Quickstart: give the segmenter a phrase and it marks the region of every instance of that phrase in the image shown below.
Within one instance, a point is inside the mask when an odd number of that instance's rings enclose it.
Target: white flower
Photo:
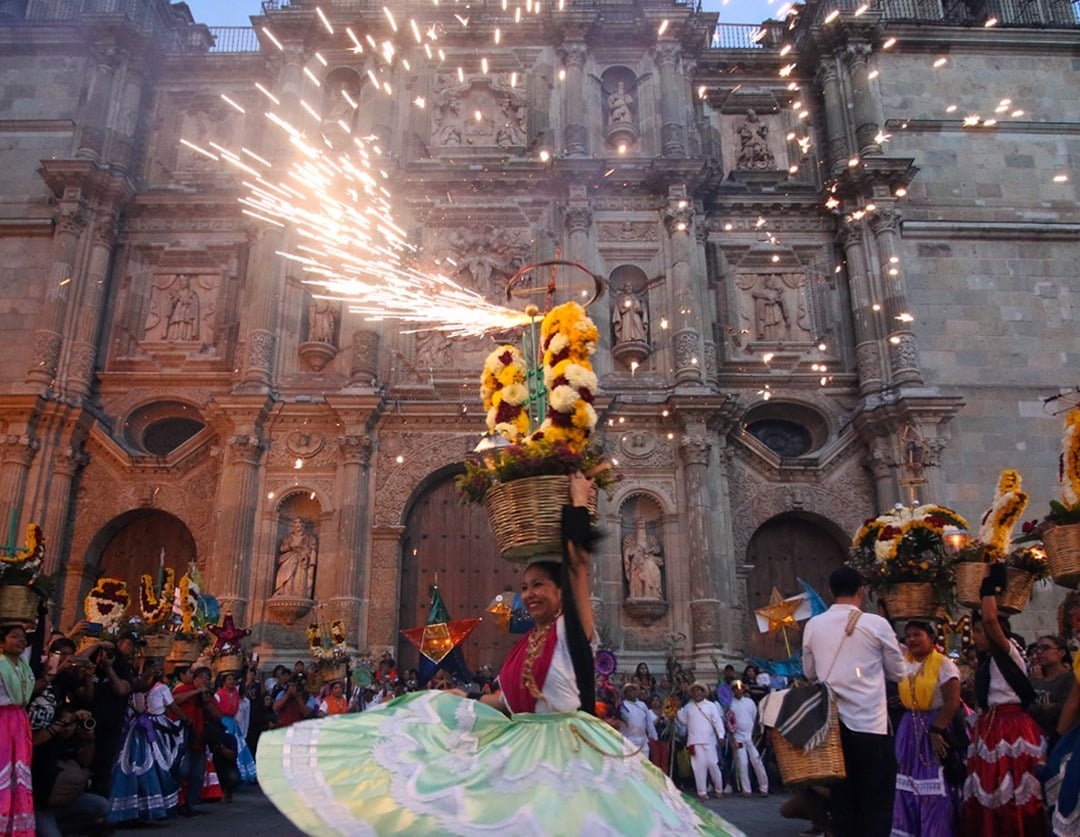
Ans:
[[[528,397],[528,390],[522,383],[514,383],[503,388],[502,393],[502,400],[511,405],[519,406],[525,403]]]
[[[547,351],[553,355],[557,355],[563,351],[569,344],[568,338],[564,333],[560,332],[554,335],[549,343]]]
[[[497,407],[493,406],[487,411],[486,422],[489,432],[494,432],[497,414]]]
[[[590,393],[595,393],[598,386],[598,379],[595,373],[587,367],[579,364],[569,364],[565,369],[564,374],[570,386],[580,391],[584,389]]]
[[[494,432],[501,435],[512,442],[517,441],[520,434],[518,429],[514,424],[502,422],[495,425]]]
[[[561,385],[551,390],[549,400],[550,407],[560,413],[569,413],[573,411],[576,403],[581,397],[577,389],[566,385]]]
[[[892,540],[876,540],[874,546],[875,557],[876,557],[878,561],[885,561],[889,559],[892,553]]]
[[[585,409],[589,419],[588,429],[590,432],[595,429],[598,419],[595,409],[592,404],[586,404]]]

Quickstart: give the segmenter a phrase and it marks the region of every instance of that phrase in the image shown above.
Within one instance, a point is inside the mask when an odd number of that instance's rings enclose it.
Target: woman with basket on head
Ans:
[[[979,712],[967,761],[967,777],[963,792],[964,800],[959,833],[968,837],[980,837],[987,834],[1042,835],[1049,833],[1040,787],[1036,772],[1045,760],[1046,741],[1038,725],[1023,709],[1037,698],[1025,673],[1023,655],[1008,637],[1009,627],[1006,618],[999,617],[996,594],[1004,591],[1007,581],[1005,563],[991,563],[980,590],[982,609],[972,613],[972,640],[979,653],[979,664],[975,674],[976,702]]]
[[[535,625],[511,652],[498,677],[502,692],[467,700],[462,692],[429,690],[406,694],[370,712],[329,717],[265,734],[258,755],[260,783],[267,795],[296,825],[308,833],[430,834],[511,833],[518,835],[588,834],[593,835],[713,834],[733,833],[722,820],[688,802],[634,745],[586,710],[593,708],[595,679],[592,645],[596,640],[590,601],[589,546],[592,540],[586,505],[594,484],[578,473],[570,478],[570,505],[562,507],[563,560],[532,562],[522,574],[522,599]]]
[[[956,665],[934,647],[935,632],[927,621],[910,620],[905,627],[905,654],[906,676],[899,682],[899,696],[905,710],[896,732],[896,755],[898,768],[893,816],[893,835],[921,835],[925,837],[949,837],[954,834],[960,801],[960,787],[965,779],[964,758],[967,743],[966,731],[962,731],[963,738],[958,737],[952,724],[961,705],[959,671]]]

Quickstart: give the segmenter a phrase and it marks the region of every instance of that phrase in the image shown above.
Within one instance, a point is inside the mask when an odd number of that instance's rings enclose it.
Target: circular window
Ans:
[[[744,417],[742,429],[780,457],[791,458],[803,456],[819,450],[825,445],[830,437],[828,422],[825,416],[816,409],[805,404],[772,400],[751,408]]]
[[[123,423],[123,437],[130,449],[160,456],[165,456],[201,431],[206,425],[199,411],[194,406],[177,401],[160,401],[145,405],[135,410]]]
[[[780,419],[768,419],[755,422],[746,427],[746,431],[764,444],[768,448],[782,457],[788,458],[801,456],[812,449],[812,438],[810,432],[803,426],[794,422]]]
[[[142,447],[150,453],[162,456],[166,455],[202,430],[204,425],[197,420],[179,417],[157,421],[147,427],[142,437]]]

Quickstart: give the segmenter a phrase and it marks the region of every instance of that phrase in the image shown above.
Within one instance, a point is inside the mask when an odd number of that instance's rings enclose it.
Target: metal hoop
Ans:
[[[525,276],[540,268],[562,266],[575,268],[583,272],[594,281],[594,293],[587,301],[579,303],[586,309],[603,294],[605,280],[600,275],[594,273],[579,262],[561,259],[553,259],[539,262],[523,267],[507,281],[506,298],[509,302],[515,298],[511,295],[516,284]],[[550,309],[550,300],[548,300],[545,310]],[[553,294],[554,289],[549,287],[548,294]]]

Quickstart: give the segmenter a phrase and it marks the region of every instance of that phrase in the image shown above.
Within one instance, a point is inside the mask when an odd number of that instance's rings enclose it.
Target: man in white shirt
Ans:
[[[704,682],[695,681],[690,688],[691,701],[681,708],[677,715],[678,722],[687,728],[687,747],[691,752],[691,765],[699,799],[707,799],[708,779],[712,780],[715,797],[723,794],[723,783],[718,761],[717,742],[725,739],[724,720],[718,704],[705,699],[708,689]]]
[[[759,792],[763,797],[768,795],[768,777],[760,754],[753,741],[753,735],[758,715],[757,706],[753,700],[746,695],[746,688],[742,681],[736,680],[732,685],[733,698],[727,714],[735,749],[735,764],[743,795],[747,797],[751,796],[751,787],[748,764],[752,765],[758,782]]]
[[[623,735],[636,746],[648,754],[648,741],[657,739],[657,734],[651,712],[646,704],[639,698],[640,690],[637,684],[628,683],[623,686],[623,701],[620,708],[621,717],[624,724],[622,731]]]
[[[809,620],[803,634],[803,668],[808,679],[826,681],[836,696],[847,779],[833,787],[830,799],[835,837],[886,837],[891,831],[897,764],[886,709],[885,680],[898,682],[904,677],[904,660],[894,630],[885,619],[875,614],[862,613],[863,581],[857,570],[845,566],[830,574],[829,585],[835,602],[826,612]]]

